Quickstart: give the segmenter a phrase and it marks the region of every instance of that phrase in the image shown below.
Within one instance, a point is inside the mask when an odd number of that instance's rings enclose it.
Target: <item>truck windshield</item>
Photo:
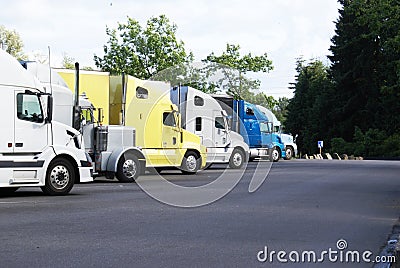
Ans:
[[[177,126],[174,114],[175,113],[165,112],[163,114],[163,124],[167,126],[177,127],[175,126]]]
[[[38,96],[30,94],[24,94],[21,93],[17,94],[17,116],[19,119],[33,122],[38,123],[42,123],[44,120],[42,109]]]
[[[215,127],[219,129],[225,129],[225,122],[223,117],[216,117],[215,120]]]
[[[266,122],[260,122],[260,131],[263,132],[268,133],[270,132],[270,128],[268,123]]]

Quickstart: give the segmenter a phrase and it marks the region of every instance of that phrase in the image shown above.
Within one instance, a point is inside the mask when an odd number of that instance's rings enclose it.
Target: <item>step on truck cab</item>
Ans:
[[[6,52],[0,49],[0,105],[4,114],[0,118],[1,131],[0,136],[0,193],[11,193],[20,187],[31,186],[38,186],[48,195],[64,195],[70,192],[75,182],[88,182],[93,180],[91,175],[93,171],[91,162],[85,153],[79,132],[69,126],[53,120],[53,100],[52,89],[40,83],[35,77],[22,67],[18,61]]]
[[[228,120],[226,111],[222,109],[219,103],[211,96],[194,88],[185,86],[178,86],[171,88],[170,95],[171,101],[178,106],[181,115],[183,128],[197,135],[201,138],[203,145],[207,147],[207,166],[216,163],[229,163],[230,168],[241,168],[244,163],[248,161],[249,153],[249,146],[244,141],[243,137],[239,134],[229,129],[228,124]]]
[[[206,164],[206,147],[202,145],[200,137],[188,131],[181,127],[182,120],[177,106],[171,102],[169,95],[170,88],[170,84],[165,82],[141,80],[132,76],[112,76],[110,79],[110,91],[115,96],[126,96],[121,103],[121,98],[114,97],[114,110],[119,113],[112,112],[114,118],[119,116],[125,120],[127,125],[136,127],[137,145],[141,147],[146,157],[147,163],[147,167],[154,167],[159,171],[166,168],[173,167],[179,168],[183,173],[190,174],[196,173],[200,168],[204,168]]]
[[[268,159],[275,162],[286,155],[283,144],[279,136],[273,133],[273,125],[263,113],[259,111],[256,106],[243,100],[235,100],[232,96],[226,95],[211,95],[217,100],[218,100],[222,108],[225,109],[230,118],[230,123],[232,130],[236,131],[242,135],[245,141],[250,146],[250,154],[249,159],[250,161],[256,158]]]
[[[103,176],[109,179],[117,178],[121,182],[133,182],[140,174],[144,173],[145,167],[145,157],[139,148],[135,146],[135,128],[119,125],[101,125],[103,114],[102,109],[97,109],[90,101],[86,95],[79,96],[80,86],[79,80],[80,75],[79,70],[79,64],[76,64],[75,72],[70,72],[73,77],[75,95],[60,75],[54,70],[45,65],[34,62],[25,62],[24,66],[44,84],[49,86],[51,82],[54,94],[54,114],[57,115],[54,120],[73,126],[82,133],[86,152],[90,157],[94,165],[94,177]],[[97,118],[94,112],[99,112]]]
[[[295,142],[295,138],[290,134],[282,133],[281,124],[281,123],[276,117],[272,111],[260,105],[257,105],[257,107],[261,112],[267,116],[268,120],[273,122],[274,132],[275,133],[280,136],[281,139],[285,147],[285,149],[286,155],[284,159],[289,160],[296,156],[297,154],[297,145]]]

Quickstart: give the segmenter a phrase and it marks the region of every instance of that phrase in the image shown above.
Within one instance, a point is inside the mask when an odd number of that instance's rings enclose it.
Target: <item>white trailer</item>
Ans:
[[[182,124],[185,129],[201,137],[202,143],[207,149],[207,164],[208,166],[214,163],[229,163],[230,168],[241,168],[243,164],[248,161],[249,155],[249,148],[241,135],[229,129],[226,112],[214,98],[207,94],[191,87],[179,86],[171,89],[170,97],[172,102],[177,105],[182,116]]]
[[[64,195],[70,192],[75,182],[87,182],[92,181],[92,163],[85,152],[81,141],[79,132],[67,125],[52,120],[53,110],[51,88],[45,87],[33,76],[23,68],[17,60],[4,51],[0,50],[0,105],[4,114],[0,118],[1,131],[0,136],[0,193],[11,193],[20,187],[31,186],[38,186],[48,195]]]
[[[283,143],[285,147],[286,155],[285,159],[288,160],[297,155],[297,145],[294,138],[291,134],[282,133],[281,127],[281,123],[276,117],[273,113],[273,112],[266,108],[262,106],[258,105],[256,105],[262,113],[264,113],[267,118],[273,123],[274,128],[274,132],[275,132],[280,135],[282,142]]]
[[[94,165],[94,176],[104,176],[109,179],[117,178],[121,182],[133,182],[139,175],[144,173],[146,166],[145,157],[139,148],[135,146],[135,129],[132,127],[116,125],[100,125],[102,119],[95,118],[94,113],[96,109],[86,97],[79,97],[79,66],[76,66],[76,80],[75,97],[63,79],[56,72],[45,65],[34,62],[22,62],[23,66],[40,80],[41,83],[47,86],[52,86],[54,98],[54,120],[66,124],[77,127],[82,134],[84,140],[85,150],[89,155]],[[74,113],[74,107],[75,99],[78,99],[78,107],[77,119]],[[101,118],[101,112],[98,117]]]

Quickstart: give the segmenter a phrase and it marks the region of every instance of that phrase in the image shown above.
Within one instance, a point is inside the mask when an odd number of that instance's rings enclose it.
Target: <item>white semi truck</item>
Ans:
[[[64,195],[70,192],[75,182],[87,182],[92,181],[92,163],[85,152],[80,137],[80,133],[71,127],[53,120],[53,99],[51,87],[47,87],[42,84],[32,75],[23,68],[16,59],[4,51],[0,49],[0,105],[4,114],[0,117],[1,130],[0,135],[0,193],[11,193],[20,187],[31,186],[38,186],[48,195]]]
[[[134,182],[139,175],[144,173],[146,166],[145,157],[139,148],[135,146],[135,128],[121,125],[101,125],[101,111],[97,119],[93,114],[96,109],[88,99],[84,97],[79,97],[79,65],[76,64],[76,72],[75,97],[59,74],[45,65],[34,62],[22,62],[23,66],[40,80],[44,84],[50,86],[51,83],[54,93],[54,112],[55,116],[54,120],[71,125],[81,132],[83,136],[85,146],[84,148],[92,160],[94,165],[94,176],[104,176],[109,179],[117,178],[121,182]]]
[[[257,105],[257,107],[273,124],[274,128],[274,132],[280,135],[282,142],[284,145],[286,153],[286,155],[285,159],[288,160],[292,159],[293,157],[297,155],[297,145],[295,142],[295,138],[290,134],[282,133],[281,127],[281,123],[276,117],[271,110],[259,105]]]
[[[214,98],[209,95],[194,88],[185,86],[178,86],[172,88],[170,92],[171,101],[178,107],[182,117],[182,124],[185,129],[201,137],[202,143],[207,149],[207,164],[208,166],[214,163],[228,163],[231,168],[237,169],[242,167],[244,163],[248,161],[249,155],[249,147],[244,141],[243,137],[239,134],[229,129],[226,112]]]

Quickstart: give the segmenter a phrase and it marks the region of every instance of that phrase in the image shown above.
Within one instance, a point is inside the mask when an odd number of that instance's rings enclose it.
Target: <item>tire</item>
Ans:
[[[229,163],[229,167],[233,169],[239,169],[243,166],[244,162],[244,158],[245,158],[243,151],[239,149],[234,149],[230,158]]]
[[[273,162],[278,162],[280,158],[281,154],[279,150],[275,147],[272,150],[271,148],[270,155],[270,161]]]
[[[196,153],[190,151],[188,152],[187,152],[183,158],[181,165],[181,168],[180,168],[183,174],[194,174],[199,170],[200,166],[200,159]]]
[[[118,180],[119,181],[124,183],[135,182],[135,181],[141,173],[141,167],[138,158],[133,154],[129,153],[125,153],[119,160],[118,162],[116,176]]]
[[[71,190],[74,184],[76,176],[74,167],[72,165],[68,160],[62,158],[58,158],[51,162],[47,170],[45,182],[45,186],[41,187],[42,191],[46,194],[54,196],[60,195],[64,195],[68,194]]]
[[[9,196],[13,194],[13,192],[14,194],[16,190],[20,188],[18,187],[6,187],[4,188],[0,188],[0,197],[7,196]]]
[[[293,158],[294,154],[293,148],[291,147],[287,147],[285,151],[286,153],[285,161],[286,160],[291,160]]]
[[[111,180],[113,180],[115,176],[115,173],[114,172],[106,171],[105,174],[106,179]]]

